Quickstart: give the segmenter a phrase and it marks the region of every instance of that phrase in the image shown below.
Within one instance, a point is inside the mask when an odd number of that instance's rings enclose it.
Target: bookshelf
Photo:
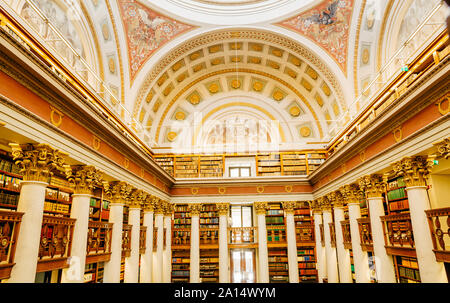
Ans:
[[[281,174],[281,165],[280,154],[261,154],[256,157],[257,167],[257,176],[280,176]]]
[[[297,226],[307,224],[311,224],[312,220],[310,208],[308,203],[306,202],[300,202],[302,203],[297,203],[297,207],[294,210],[294,217],[295,225]]]
[[[200,157],[200,177],[204,178],[219,177],[223,177],[224,171],[224,156],[202,156],[204,157]]]
[[[309,247],[302,247],[297,249],[297,257],[299,272],[299,283],[313,282],[317,282],[318,280],[317,276],[316,261],[315,246]]]
[[[174,283],[188,283],[190,276],[190,239],[191,219],[187,204],[176,204],[174,211],[174,217],[172,229],[172,264],[171,281]]]
[[[281,155],[282,165],[281,164],[283,175],[307,175],[307,173],[306,154],[302,153],[282,153]]]
[[[84,283],[103,283],[104,267],[104,262],[97,262],[99,263],[95,263],[87,264],[85,268],[84,279]]]
[[[202,210],[200,216],[200,229],[213,228],[218,228],[219,224],[219,216],[217,208],[215,204],[203,204],[202,206]]]
[[[176,157],[174,162],[175,172],[175,177],[178,178],[195,178],[199,177],[199,169],[200,157],[198,156],[182,156],[180,157]]]
[[[20,181],[23,177],[20,174],[20,167],[14,163],[12,159],[6,151],[0,151],[0,209],[12,210],[16,210],[19,199],[20,193]]]
[[[386,198],[388,206],[388,212],[389,214],[409,211],[408,196],[407,198],[406,186],[404,182],[403,177],[399,177],[389,180],[388,179],[386,190]]]
[[[124,283],[124,279],[125,265],[125,257],[123,257],[121,258],[120,273],[120,283]]]
[[[266,223],[267,231],[268,251],[269,277],[269,283],[278,283],[289,282],[287,247],[285,221],[284,212],[281,203],[277,202],[275,203],[269,203],[269,208],[266,212]]]
[[[415,258],[399,256],[395,256],[394,262],[396,269],[397,282],[402,283],[420,283],[421,281],[418,265],[417,259]]]
[[[200,249],[200,278],[203,283],[218,283],[219,277],[219,262],[218,249]]]
[[[172,156],[154,156],[154,158],[155,162],[159,165],[168,173],[172,176],[174,176],[174,157]]]
[[[349,249],[350,257],[351,269],[352,283],[356,283],[356,278],[355,271],[354,260],[353,253],[352,249]]]
[[[321,164],[325,162],[326,157],[326,153],[308,153],[308,170],[307,174],[310,174],[316,170]]]
[[[219,226],[219,216],[216,204],[203,204],[200,216],[200,277],[202,282],[209,283],[218,283],[219,273],[219,244],[218,240]]]
[[[44,207],[44,214],[49,215],[60,217],[70,217],[71,203],[72,199],[71,194],[73,193],[73,189],[70,187],[69,183],[66,179],[61,176],[54,175],[49,178],[49,184],[46,189]]]

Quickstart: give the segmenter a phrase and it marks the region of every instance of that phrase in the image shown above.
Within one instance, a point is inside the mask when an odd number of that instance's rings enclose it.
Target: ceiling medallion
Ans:
[[[184,112],[178,111],[180,112],[177,112],[175,116],[176,120],[184,120],[186,116]]]
[[[273,99],[277,101],[281,101],[284,97],[284,94],[281,92],[277,90],[277,92],[276,90],[273,94]]]
[[[219,91],[219,87],[218,84],[214,83],[210,85],[209,88],[210,93],[217,93]]]
[[[258,92],[262,90],[263,86],[264,85],[260,82],[256,82],[253,84],[253,88],[255,91],[259,91]]]
[[[293,186],[291,185],[286,185],[285,187],[285,191],[288,192],[292,192],[293,188]]]
[[[311,133],[311,129],[309,127],[303,126],[305,127],[300,128],[300,135],[303,137],[309,137]]]
[[[234,79],[231,83],[231,86],[235,89],[237,89],[241,87],[241,83],[238,79]]]
[[[172,142],[176,139],[177,135],[177,133],[173,132],[169,132],[167,136],[167,139],[171,142]]]
[[[196,94],[194,94],[189,97],[189,102],[194,105],[198,104],[200,101],[200,96]]]
[[[258,185],[256,189],[258,193],[263,193],[265,189],[264,186],[260,185],[259,187]]]
[[[291,107],[289,111],[291,115],[291,116],[296,117],[298,117],[300,115],[300,111],[301,112],[299,107],[298,106],[295,106]]]

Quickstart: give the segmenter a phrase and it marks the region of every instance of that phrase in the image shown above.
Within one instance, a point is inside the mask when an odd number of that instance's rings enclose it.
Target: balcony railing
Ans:
[[[335,227],[334,223],[329,223],[330,237],[331,247],[336,247],[336,238]]]
[[[240,245],[242,244],[247,245],[256,244],[257,242],[257,227],[230,227],[232,228],[228,228],[229,234],[229,244],[236,244]]]
[[[267,241],[269,245],[272,244],[284,244],[287,242],[286,231],[286,227],[284,226],[267,226]]]
[[[157,233],[158,229],[155,225],[153,228],[153,251],[156,252],[157,248]]]
[[[18,212],[12,211],[0,211],[0,280],[9,278],[12,268],[14,265],[14,256],[18,233],[19,233],[20,225],[23,214]]]
[[[296,241],[298,246],[307,245],[314,245],[315,239],[314,229],[314,225],[312,224],[303,224],[301,225],[296,227]]]
[[[145,226],[141,226],[140,229],[140,233],[139,244],[140,254],[145,254],[146,249],[146,245],[147,227]]]
[[[433,242],[435,256],[437,261],[450,263],[450,208],[442,208],[440,209],[426,210],[428,221]]]
[[[109,261],[111,252],[111,245],[112,231],[113,223],[109,223],[101,222],[90,221],[88,225],[87,252],[87,257],[86,264]]]
[[[200,228],[200,245],[218,245],[219,243],[219,228]]]
[[[70,255],[71,247],[73,236],[73,230],[76,219],[51,216],[52,215],[44,215],[43,218],[39,248],[37,272],[41,272],[64,268],[68,267],[67,259]]]
[[[324,233],[324,229],[323,224],[319,224],[320,235],[321,243],[322,247],[326,246],[325,245]]]
[[[383,228],[384,236],[385,240],[386,250],[388,254],[397,255],[404,255],[409,256],[416,257],[415,246],[411,222],[410,216],[409,212],[404,214],[397,214],[384,216],[380,217],[383,223]]]
[[[122,257],[129,257],[131,252],[131,237],[132,225],[127,224],[123,224],[122,233]]]
[[[358,227],[359,228],[360,240],[361,247],[363,251],[368,251],[373,252],[373,242],[371,228],[370,219],[366,217],[365,218],[361,218],[357,219]]]
[[[183,246],[190,246],[191,230],[190,228],[182,228],[178,229],[173,229],[172,232],[172,247]]]
[[[350,220],[340,221],[342,230],[343,238],[343,244],[345,249],[352,249],[351,235],[350,226]]]

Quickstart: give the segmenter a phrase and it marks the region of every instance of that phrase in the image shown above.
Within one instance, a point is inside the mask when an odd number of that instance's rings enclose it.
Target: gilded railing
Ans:
[[[200,228],[200,244],[203,245],[218,245],[219,243],[219,228]]]
[[[286,227],[282,225],[283,226],[267,226],[267,242],[270,243],[285,243],[287,242],[286,235]]]
[[[303,224],[296,227],[296,241],[298,245],[299,245],[303,243],[307,243],[311,244],[315,241],[314,226],[313,224]]]
[[[19,233],[20,225],[23,214],[18,212],[12,211],[0,211],[0,279],[6,279],[10,277],[11,270],[14,265],[14,256],[18,233]]]
[[[229,244],[253,244],[257,243],[257,227],[230,227],[232,228],[228,228],[229,234]]]
[[[365,218],[361,218],[357,219],[360,237],[360,243],[363,251],[373,251],[373,242],[371,230],[370,218],[366,217]]]
[[[180,228],[178,229],[172,229],[172,247],[175,246],[190,246],[191,230],[190,228]]]
[[[343,237],[343,241],[344,247],[346,249],[352,249],[351,235],[350,226],[350,220],[340,221],[341,225]]]
[[[431,234],[433,243],[433,250],[435,253],[436,259],[437,261],[450,263],[450,207],[448,208],[434,209],[425,211],[427,216]]]
[[[88,255],[97,254],[102,254],[111,253],[111,245],[112,231],[113,223],[109,223],[101,222],[90,221],[88,224],[87,252]]]
[[[380,218],[383,223],[383,230],[385,239],[385,243],[388,253],[393,254],[393,249],[406,249],[415,250],[415,246],[410,216],[409,212],[404,214],[396,214],[384,216],[380,217]]]
[[[122,256],[125,257],[129,257],[131,252],[131,237],[132,225],[128,224],[123,224],[122,233]]]
[[[147,228],[146,226],[142,226],[140,227],[140,231],[139,246],[140,254],[144,254],[146,250],[146,242],[147,232]]]
[[[73,230],[76,219],[59,217],[44,215],[43,218],[38,256],[39,260],[47,259],[64,258],[68,257],[70,253],[73,235]]]

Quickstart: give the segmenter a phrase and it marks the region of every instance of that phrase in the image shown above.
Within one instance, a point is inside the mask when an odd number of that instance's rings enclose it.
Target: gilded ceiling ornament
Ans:
[[[444,97],[440,98],[436,103],[437,107],[438,105],[438,110],[441,115],[447,115],[450,111],[450,95],[448,92]],[[446,105],[446,106],[444,105],[445,103]]]
[[[261,82],[257,81],[255,83],[254,81],[253,88],[254,90],[259,92],[260,91],[262,90],[263,86],[263,84]]]
[[[289,111],[290,115],[293,117],[298,117],[300,115],[301,111],[299,107],[297,106],[292,106]]]
[[[156,197],[152,198],[152,200],[154,207],[155,214],[163,215],[164,213],[165,205],[166,201],[163,200]]]
[[[241,87],[241,83],[240,80],[236,79],[235,79],[231,81],[231,86],[235,89],[237,89]]]
[[[321,214],[322,212],[322,210],[319,202],[316,198],[316,200],[311,201],[311,207],[313,211],[313,213],[317,214]]]
[[[169,132],[167,135],[167,139],[171,142],[172,142],[176,139],[177,135],[177,133],[175,132]]]
[[[186,116],[184,112],[180,111],[176,113],[175,116],[176,120],[184,120]]]
[[[74,194],[82,194],[91,195],[95,187],[102,187],[103,173],[95,168],[94,166],[84,166],[86,165],[78,166],[72,166],[67,165],[65,168],[65,173],[68,180],[70,184],[74,189]]]
[[[224,187],[218,187],[218,190],[219,194],[225,194],[226,192],[226,188]]]
[[[68,155],[51,147],[47,144],[29,144],[21,145],[14,143],[8,143],[12,150],[12,155],[16,165],[20,165],[20,172],[23,176],[23,181],[33,181],[48,182],[54,171],[58,170],[63,172],[65,165],[65,159]]]
[[[402,128],[402,126],[397,126],[399,127],[394,128],[393,132],[394,138],[396,141],[397,142],[401,141],[403,137]]]
[[[256,189],[258,193],[263,193],[265,189],[265,187],[261,185],[258,185]]]
[[[340,191],[338,190],[333,192],[333,206],[337,208],[344,207],[345,202],[343,197]]]
[[[191,192],[193,195],[197,195],[199,190],[199,188],[197,187],[193,187],[195,188],[191,188]]]
[[[291,185],[286,185],[285,187],[285,191],[288,192],[292,192],[293,188],[293,186]]]
[[[210,93],[217,93],[219,90],[219,85],[216,83],[212,83],[209,87],[208,89]]]
[[[194,105],[198,104],[200,101],[200,96],[198,94],[194,94],[189,97],[189,102]]]
[[[300,135],[303,137],[309,137],[311,134],[311,129],[309,127],[303,126],[305,127],[301,127],[300,130]]]
[[[62,123],[64,115],[62,112],[52,106],[49,107],[51,108],[50,119],[51,121],[54,126],[59,127]]]
[[[345,203],[349,204],[351,203],[355,203],[359,204],[359,200],[361,196],[361,192],[358,185],[354,183],[349,185],[345,185],[339,189],[341,193]]]
[[[282,101],[280,100],[284,99],[285,96],[284,95],[281,91],[277,90],[274,91],[272,96],[275,101]]]
[[[156,204],[155,198],[157,199],[156,197],[149,194],[147,194],[147,196],[144,202],[143,203],[143,210],[146,211],[150,212],[154,212]]]

